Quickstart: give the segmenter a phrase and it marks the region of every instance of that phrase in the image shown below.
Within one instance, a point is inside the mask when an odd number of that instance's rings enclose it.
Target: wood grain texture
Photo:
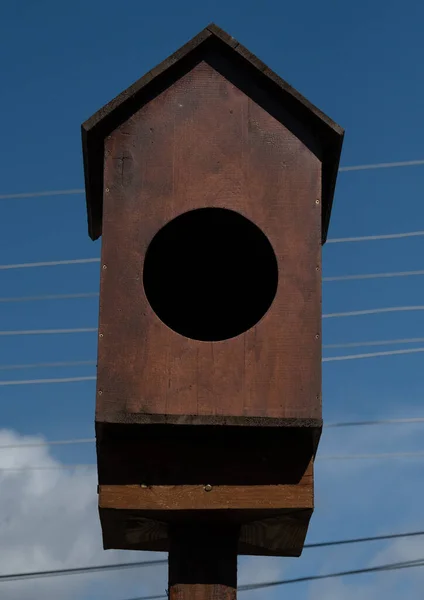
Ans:
[[[220,527],[208,525],[199,526],[186,524],[170,526],[169,569],[169,600],[235,600],[237,588],[237,555],[239,532],[238,527]]]
[[[103,223],[102,261],[106,268],[102,270],[96,421],[114,423],[145,422],[149,415],[220,417],[298,419],[321,419],[321,272],[320,233],[321,163],[314,153],[280,121],[222,75],[231,65],[221,60],[216,69],[204,61],[146,105],[113,133],[105,143],[105,193]],[[184,338],[167,327],[156,317],[145,296],[142,280],[143,259],[151,239],[162,226],[182,212],[206,206],[236,210],[258,225],[270,240],[278,260],[279,282],[277,293],[271,308],[258,324],[236,338],[210,343]]]
[[[153,486],[149,487],[133,486],[99,486],[99,507],[106,508],[136,510],[226,510],[261,509],[265,510],[294,508],[300,509],[313,507],[313,485],[312,478],[307,478],[299,484],[291,486],[287,485],[263,486],[211,486],[210,492],[208,487],[191,485],[181,486]]]
[[[230,528],[237,526],[240,532],[238,543],[238,554],[245,555],[290,556],[296,557],[301,555],[309,523],[312,513],[311,509],[248,510],[215,510],[185,511],[139,511],[135,510],[99,508],[103,537],[104,549],[127,549],[131,550],[169,552],[169,529],[172,525],[179,524],[183,526],[191,523],[199,527],[209,526]]]

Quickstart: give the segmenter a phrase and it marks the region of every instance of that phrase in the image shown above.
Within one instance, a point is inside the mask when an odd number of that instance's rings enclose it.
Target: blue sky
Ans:
[[[212,21],[229,32],[346,130],[341,166],[424,159],[423,132],[424,79],[422,75],[424,3],[417,1],[338,2],[334,1],[287,3],[261,1],[199,3],[191,1],[146,3],[127,0],[118,3],[98,0],[65,2],[17,0],[0,5],[0,52],[2,136],[0,194],[83,188],[80,124],[95,111]],[[318,463],[316,475],[317,507],[309,532],[309,541],[423,528],[419,502],[424,491],[422,461],[412,459],[393,461],[339,461]],[[423,416],[422,354],[411,355],[323,364],[324,417],[327,422],[374,418]],[[339,174],[329,238],[424,230],[424,166],[349,172]],[[0,201],[0,260],[1,264],[98,257],[101,243],[88,240],[84,196],[77,195]],[[95,382],[56,385],[0,386],[0,427],[17,435],[43,436],[48,439],[93,437]],[[387,561],[409,552],[413,558],[424,557],[423,541],[419,547],[384,543],[322,551],[306,551],[299,560],[248,559],[246,581],[256,569],[258,580],[368,566],[380,556]],[[324,249],[324,276],[423,269],[424,237],[399,240],[327,245]],[[423,304],[424,277],[324,283],[324,313]],[[0,330],[96,327],[98,304],[97,298],[43,302],[1,303]],[[0,297],[98,291],[99,265],[95,264],[0,271]],[[96,333],[69,335],[0,337],[0,364],[96,359]],[[424,311],[324,320],[324,344],[424,336]],[[422,425],[325,431],[319,450],[323,454],[422,450]],[[299,598],[331,597],[349,600],[359,589],[365,598],[384,592],[391,600],[407,590],[411,599],[420,597],[418,570],[292,588]],[[94,367],[0,372],[1,380],[93,375]],[[87,445],[46,450],[40,461],[94,462],[94,449]],[[120,600],[137,593],[137,578],[127,579],[125,587],[115,574],[103,591],[101,598]],[[80,486],[94,501],[95,479],[76,480],[68,477],[69,496]],[[94,579],[78,588],[79,598],[100,598]],[[86,562],[104,562],[98,538]],[[32,569],[27,556],[13,566],[16,571]],[[152,580],[152,591],[162,590],[163,579]],[[79,554],[62,560],[79,564]],[[79,517],[66,530],[74,535]],[[44,532],[41,527],[34,544],[39,544]],[[278,597],[278,591],[267,591],[267,597]],[[65,503],[62,507],[65,514],[73,512]],[[54,538],[55,547],[64,541]]]

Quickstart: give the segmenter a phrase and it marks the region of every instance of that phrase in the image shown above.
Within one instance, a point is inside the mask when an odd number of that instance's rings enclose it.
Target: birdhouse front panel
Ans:
[[[103,226],[96,421],[107,423],[223,423],[244,419],[246,423],[263,423],[268,419],[294,422],[321,420],[321,158],[315,137],[296,118],[253,81],[245,82],[232,63],[221,56],[218,61],[202,60],[143,105],[104,140]]]

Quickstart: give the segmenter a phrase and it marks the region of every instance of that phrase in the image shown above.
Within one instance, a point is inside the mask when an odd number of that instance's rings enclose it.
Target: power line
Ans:
[[[380,273],[362,274],[358,274],[335,276],[326,276],[322,278],[322,282],[329,282],[357,280],[368,280],[384,278],[391,278],[415,276],[420,276],[424,275],[424,270],[417,270],[413,271],[387,272]],[[39,296],[7,297],[0,298],[0,302],[15,302],[24,301],[47,300],[55,300],[76,298],[93,297],[98,296],[98,292],[87,292],[89,293],[66,294],[44,295]],[[0,270],[10,269],[14,268],[14,265],[0,265]],[[62,264],[62,260],[55,263],[52,260],[51,264],[58,264]],[[67,261],[67,264],[76,264],[71,261]],[[86,262],[95,262],[94,260],[90,259]],[[83,259],[78,259],[78,262],[82,262]]]
[[[424,347],[420,348],[415,348],[398,350],[384,351],[370,353],[366,353],[351,355],[346,355],[330,357],[324,357],[321,362],[332,362],[350,360],[366,359],[370,358],[386,356],[401,355],[411,354],[424,352]]]
[[[368,315],[396,312],[400,312],[419,311],[424,310],[424,305],[417,305],[414,306],[384,307],[380,308],[334,313],[327,313],[322,315],[322,319],[329,318],[337,318]],[[0,331],[0,336],[33,335],[63,334],[74,333],[97,332],[98,328],[70,328],[68,329],[54,329],[32,330],[24,330]]]
[[[0,575],[0,581],[18,581],[24,579],[30,579],[46,577],[54,577],[66,575],[80,575],[84,573],[90,573],[120,569],[130,569],[138,567],[149,567],[165,565],[169,562],[166,560],[155,560],[153,561],[144,561],[87,567],[82,567],[71,569],[59,569],[48,571],[34,571],[26,573],[16,573],[8,575]],[[381,571],[388,571],[408,568],[416,566],[424,566],[424,559],[420,558],[419,559],[387,564],[363,569],[358,569],[322,575],[313,575],[305,577],[299,577],[295,579],[285,579],[277,581],[266,581],[262,583],[252,583],[239,586],[239,591],[245,591],[287,584],[288,583],[297,583],[319,579],[325,579],[335,577],[342,577],[348,575],[358,575],[362,573],[369,573]],[[133,600],[146,600],[153,596],[148,596]],[[166,594],[162,597],[166,598]]]
[[[71,361],[44,363],[36,363],[9,365],[0,365],[0,371],[9,371],[16,370],[53,368],[87,366],[95,366],[98,362],[94,360],[76,360]],[[371,352],[360,354],[351,354],[339,356],[328,356],[323,358],[321,362],[329,362],[345,360],[354,360],[362,358],[372,358],[376,356],[390,356],[400,354],[413,354],[419,352],[424,352],[424,348],[408,348],[404,350],[391,350],[383,352]],[[48,380],[44,379],[40,380],[22,380],[15,383],[18,385],[25,385],[36,382],[45,383],[58,383],[63,380],[53,378]],[[15,382],[0,381],[0,385],[13,385]],[[75,378],[66,378],[67,382],[76,381],[81,381],[79,377]],[[344,344],[339,344],[338,347],[344,347]],[[357,346],[367,345],[358,343]]]
[[[420,159],[419,160],[403,161],[394,162],[386,163],[380,163],[361,165],[341,167],[339,168],[339,172],[357,171],[364,170],[370,170],[386,168],[397,168],[402,167],[413,166],[424,165],[424,160]]]
[[[323,428],[329,428],[349,427],[366,426],[389,425],[406,424],[413,424],[424,423],[424,417],[415,417],[413,418],[385,419],[378,420],[356,421],[329,423],[324,423]],[[58,445],[67,445],[93,443],[97,442],[95,438],[74,438],[76,439],[57,440],[27,443],[0,445],[0,449],[8,449],[25,448],[42,447]]]
[[[65,195],[74,195],[85,194],[85,189],[69,189],[67,190],[44,191],[38,192],[17,193],[13,194],[4,194],[0,195],[0,200],[14,199],[31,198],[48,196]]]
[[[64,383],[79,382],[96,380],[96,376],[86,376],[82,377],[57,378],[46,379],[24,380],[18,380],[0,381],[0,386],[19,385],[30,385],[43,384]]]
[[[402,161],[383,163],[379,163],[360,165],[347,166],[339,168],[339,172],[344,172],[368,170],[372,170],[386,168],[395,168],[424,165],[424,160],[418,159],[419,160]],[[0,200],[15,199],[55,196],[58,195],[76,195],[85,194],[85,188],[75,188],[77,189],[58,190],[50,191],[30,192],[7,194],[0,194]]]
[[[382,425],[405,424],[420,423],[424,423],[424,417],[415,417],[413,418],[384,419],[377,420],[357,421],[343,422],[324,424],[324,428],[334,428],[354,426],[369,426]]]
[[[24,330],[0,331],[0,336],[6,336],[29,335],[39,335],[60,334],[77,333],[96,332],[99,330],[96,328],[72,328],[68,329],[55,329],[33,330]]]
[[[391,563],[375,567],[345,571],[335,573],[312,576],[308,576],[290,579],[268,582],[243,585],[238,588],[241,591],[248,591],[278,586],[288,584],[305,582],[332,578],[336,578],[345,576],[393,570],[397,570],[407,568],[420,567],[424,566],[424,559],[418,559],[414,561],[407,561],[395,563]],[[140,598],[139,600],[144,600]]]
[[[331,238],[327,239],[326,243],[345,243],[356,242],[373,241],[395,239],[407,238],[411,237],[424,236],[424,231],[415,231],[413,232],[409,232],[389,234],[375,235],[362,236],[339,238]]]
[[[357,454],[347,455],[318,455],[316,460],[374,460],[404,458],[420,458],[424,457],[424,451],[415,451],[413,452],[383,453]],[[79,469],[86,470],[98,468],[96,463],[80,463],[78,464],[69,464],[38,466],[6,467],[0,467],[0,472],[29,471],[52,471],[79,470]]]
[[[44,362],[23,364],[0,364],[0,370],[21,370],[37,368],[56,368],[67,367],[86,366],[90,365],[93,366],[97,364],[97,360],[87,360],[83,361]],[[354,347],[376,346],[402,344],[406,344],[424,342],[424,338],[406,338],[404,339],[382,340],[359,342],[328,344],[323,345],[323,349],[338,349]],[[380,352],[351,355],[346,355],[331,357],[323,357],[323,362],[363,358],[378,356],[383,356],[395,354],[405,354],[417,352],[422,352],[424,348],[409,348],[411,349],[397,350],[386,352]]]
[[[17,302],[40,301],[58,300],[67,299],[92,298],[100,296],[98,292],[90,292],[86,293],[60,294],[34,296],[12,297],[0,297],[0,302],[8,302],[13,303]]]
[[[413,452],[384,453],[377,454],[377,453],[364,454],[344,455],[325,455],[316,457],[319,460],[351,460],[374,459],[381,459],[404,458],[413,458],[424,457],[424,451],[417,451]]]
[[[41,578],[58,576],[79,574],[132,568],[141,567],[149,567],[167,564],[167,560],[160,559],[158,560],[133,562],[127,563],[121,563],[106,565],[101,565],[86,567],[72,568],[30,572],[0,575],[0,582],[11,581],[15,581],[25,579]]]
[[[68,265],[76,264],[99,263],[101,258],[86,258],[84,259],[74,259],[66,260],[50,261],[42,262],[24,263],[12,264],[0,265],[0,270],[6,270],[28,268],[35,268],[51,266]]]
[[[371,346],[394,345],[401,344],[420,343],[424,342],[424,338],[400,338],[402,339],[381,340],[362,342],[339,343],[331,344],[324,344],[323,347],[328,349],[331,348],[345,348],[356,347]]]
[[[334,318],[347,317],[369,315],[395,312],[416,311],[424,310],[424,305],[418,305],[416,306],[410,306],[388,307],[381,308],[360,310],[344,312],[322,314],[322,318]]]
[[[409,271],[391,272],[383,273],[363,274],[347,275],[337,276],[323,277],[322,280],[324,282],[347,281],[352,280],[362,280],[384,278],[406,277],[409,276],[420,276],[424,275],[424,270],[418,270],[416,271]]]
[[[95,443],[97,439],[93,438],[78,438],[76,439],[58,440],[50,441],[29,443],[0,445],[0,450],[3,449],[31,448],[44,446],[65,445],[71,445],[91,443]]]
[[[416,348],[367,353],[351,355],[345,355],[333,357],[326,357],[322,358],[322,362],[332,362],[350,360],[364,359],[385,356],[400,355],[418,353],[424,352],[424,347],[422,348]],[[20,380],[10,380],[0,381],[0,386],[19,385],[53,384],[60,383],[67,383],[96,380],[96,376],[84,376],[82,377],[54,378],[42,379]],[[66,363],[50,363],[49,367],[66,366],[74,366],[80,364],[86,365],[90,364],[94,365],[96,361],[77,361]],[[28,368],[33,368],[42,366],[46,366],[46,362],[32,365],[12,365],[11,369]],[[8,369],[8,365],[1,365],[0,369],[4,370]]]
[[[273,581],[260,583],[248,584],[238,586],[238,592],[250,591],[288,584],[300,583],[319,580],[376,572],[383,572],[424,566],[424,559],[418,559],[414,561],[408,561],[383,565],[376,567],[346,571],[328,574],[312,576],[308,576],[290,579]],[[133,598],[128,600],[166,600],[168,597],[166,593],[161,595],[152,595]]]
[[[40,363],[24,364],[4,365],[0,365],[0,370],[17,370],[21,369],[44,368],[49,368],[72,367],[79,366],[96,365],[98,361],[94,360],[88,360],[86,361],[68,361],[60,362]]]
[[[343,545],[347,545],[352,544],[386,540],[412,537],[424,535],[424,531],[416,531],[418,532],[413,532],[401,534],[386,534],[375,536],[342,540],[313,543],[305,544],[304,547],[306,549],[310,549]]]

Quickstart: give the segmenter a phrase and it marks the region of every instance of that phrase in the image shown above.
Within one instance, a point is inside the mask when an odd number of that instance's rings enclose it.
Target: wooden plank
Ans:
[[[136,422],[137,416],[158,415],[287,419],[321,419],[321,273],[320,220],[321,164],[318,158],[283,124],[208,64],[200,63],[188,74],[138,112],[106,141],[104,227],[102,254],[101,301],[98,373],[97,422]],[[271,243],[278,261],[279,275],[278,290],[271,308],[257,324],[239,336],[222,341],[202,342],[179,335],[157,318],[147,299],[143,285],[143,261],[150,242],[161,227],[182,213],[203,206],[231,209],[240,213],[260,227]],[[199,152],[199,140],[208,140]]]
[[[211,486],[207,484],[203,486],[194,485],[158,486],[145,487],[133,485],[123,486],[99,485],[99,508],[142,510],[211,510],[260,509],[265,510],[290,508],[295,509],[313,508],[313,482],[312,477],[305,477],[301,484],[293,485],[255,486]]]
[[[236,525],[240,527],[238,553],[246,555],[289,556],[300,556],[313,509],[247,510],[236,510],[226,511],[218,510],[180,511],[133,511],[126,509],[116,509],[100,508],[104,549],[118,549],[169,552],[169,529],[171,525],[194,523],[200,528],[206,525],[220,527],[226,525],[230,528]]]

